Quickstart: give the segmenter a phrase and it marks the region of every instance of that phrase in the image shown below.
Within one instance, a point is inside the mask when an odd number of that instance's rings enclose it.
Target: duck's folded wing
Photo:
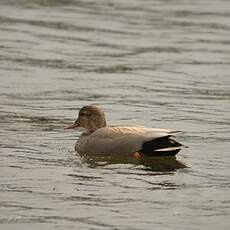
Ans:
[[[91,135],[88,142],[87,148],[87,152],[98,154],[126,154],[128,155],[140,150],[145,142],[159,138],[169,136],[171,136],[172,131],[164,129],[151,129],[143,127],[106,127],[98,130]]]
[[[173,134],[181,131],[177,131],[168,129],[152,128],[148,128],[143,126],[130,126],[132,127],[126,126],[116,126],[114,127],[107,127],[101,128],[97,130],[91,135],[92,137],[109,138],[119,137],[129,135],[135,135],[148,134],[150,133],[157,136],[159,132],[160,133]]]

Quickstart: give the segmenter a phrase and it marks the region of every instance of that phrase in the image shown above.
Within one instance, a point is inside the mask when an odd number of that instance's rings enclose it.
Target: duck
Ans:
[[[83,132],[76,142],[75,149],[79,154],[89,154],[97,156],[105,156],[114,155],[131,156],[137,159],[141,159],[144,156],[152,156],[150,157],[159,156],[174,156],[185,146],[174,139],[176,133],[182,132],[168,129],[154,128],[150,128],[142,126],[108,126],[106,120],[105,113],[101,109],[94,105],[83,106],[79,111],[77,121],[64,128],[67,130],[72,129],[81,129]]]

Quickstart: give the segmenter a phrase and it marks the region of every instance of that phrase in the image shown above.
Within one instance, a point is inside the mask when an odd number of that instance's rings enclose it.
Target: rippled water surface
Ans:
[[[117,0],[92,1],[84,0],[0,0],[0,148],[0,229],[140,229],[182,229],[229,229],[230,203],[230,159],[229,155],[230,107],[230,1],[224,0],[197,1],[185,0]],[[116,124],[136,124],[154,127],[178,129],[186,131],[178,136],[178,140],[191,147],[180,152],[176,159],[154,159],[148,162],[126,161],[122,159],[98,161],[94,159],[84,159],[74,152],[74,144],[80,133],[63,131],[63,127],[74,120],[80,107],[89,104],[96,104],[105,110],[109,123]]]

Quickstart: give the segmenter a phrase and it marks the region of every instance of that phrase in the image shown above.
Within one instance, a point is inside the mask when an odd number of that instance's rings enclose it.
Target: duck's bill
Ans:
[[[74,123],[70,125],[65,127],[64,129],[66,130],[67,129],[74,129],[79,127],[79,123],[78,122],[74,122]]]

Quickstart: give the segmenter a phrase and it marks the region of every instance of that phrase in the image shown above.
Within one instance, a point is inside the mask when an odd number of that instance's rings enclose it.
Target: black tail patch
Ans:
[[[183,145],[176,141],[170,138],[170,136],[164,136],[166,137],[161,137],[144,143],[141,150],[139,151],[142,153],[151,156],[172,156],[177,154],[181,149],[180,147],[184,146]]]

